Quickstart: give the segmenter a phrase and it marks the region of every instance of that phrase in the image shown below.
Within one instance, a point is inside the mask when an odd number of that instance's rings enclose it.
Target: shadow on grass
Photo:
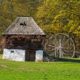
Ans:
[[[72,58],[74,59],[62,58],[56,58],[56,61],[61,62],[69,62],[80,63],[80,59],[78,59],[76,58],[77,59]]]

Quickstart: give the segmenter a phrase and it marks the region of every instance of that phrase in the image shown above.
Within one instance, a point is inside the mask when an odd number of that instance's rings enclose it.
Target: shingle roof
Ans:
[[[9,35],[14,34],[18,34],[31,35],[45,35],[45,34],[42,30],[36,23],[32,17],[17,17],[15,21],[8,27],[4,34],[7,35],[11,34]]]

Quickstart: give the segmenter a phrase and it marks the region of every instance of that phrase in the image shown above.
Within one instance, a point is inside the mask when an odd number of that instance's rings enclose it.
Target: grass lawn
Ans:
[[[74,62],[17,62],[4,60],[0,59],[0,80],[80,80],[80,63]]]

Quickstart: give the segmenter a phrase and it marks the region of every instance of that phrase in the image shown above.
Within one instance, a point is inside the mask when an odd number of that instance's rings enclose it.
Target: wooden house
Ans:
[[[17,17],[15,21],[10,25],[4,33],[3,35],[4,37],[5,42],[4,44],[3,55],[3,59],[7,59],[17,61],[42,61],[43,59],[43,43],[45,38],[45,34],[41,29],[36,23],[32,17]]]

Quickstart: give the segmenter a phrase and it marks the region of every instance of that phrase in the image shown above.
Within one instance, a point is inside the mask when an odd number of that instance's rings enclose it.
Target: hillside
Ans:
[[[80,7],[80,0],[63,0],[65,1],[61,0],[0,0],[0,34],[4,31],[17,16],[31,16],[35,19],[37,23],[46,33],[49,33],[54,32],[52,33],[60,32],[75,33],[76,35],[80,35],[80,9],[79,11]]]

